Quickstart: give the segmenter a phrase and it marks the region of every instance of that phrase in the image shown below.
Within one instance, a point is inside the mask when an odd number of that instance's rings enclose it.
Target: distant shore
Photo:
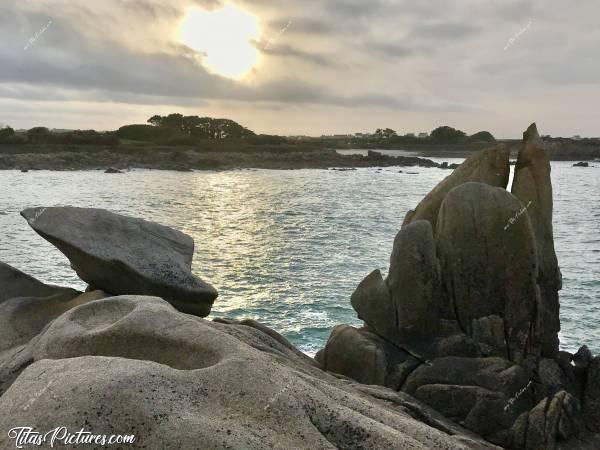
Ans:
[[[465,158],[472,152],[492,145],[414,145],[399,149],[388,148],[378,149],[361,148],[369,154],[340,154],[337,150],[354,150],[345,146],[330,148],[304,143],[277,145],[252,145],[239,141],[186,147],[127,143],[115,146],[101,145],[0,145],[0,170],[53,170],[60,171],[109,169],[126,170],[132,168],[190,171],[188,170],[225,170],[243,168],[274,169],[310,169],[380,167],[409,167],[413,166],[451,168],[451,164],[435,162],[427,158]],[[580,151],[572,147],[565,150],[564,146],[550,145],[549,153],[553,160],[576,161],[591,161],[600,158],[600,153]],[[419,156],[381,154],[382,150],[403,150]],[[512,148],[512,141],[506,141],[502,143]]]
[[[0,152],[0,170],[54,170],[58,171],[111,169],[126,170],[131,168],[188,171],[193,170],[223,170],[249,168],[290,170],[295,169],[321,169],[336,168],[347,169],[365,167],[414,167],[412,166],[450,168],[450,164],[440,164],[428,159],[411,156],[391,156],[369,150],[368,155],[343,155],[332,149],[321,149],[315,150],[303,149],[291,150],[257,149],[253,151],[216,151],[204,149],[186,149],[179,147],[145,147],[123,146],[115,147],[88,147],[77,149],[58,148],[30,149],[19,148],[17,152]]]

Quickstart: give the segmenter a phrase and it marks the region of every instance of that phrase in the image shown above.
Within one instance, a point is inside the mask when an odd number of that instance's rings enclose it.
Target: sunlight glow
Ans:
[[[212,12],[199,9],[192,9],[186,15],[179,30],[179,41],[194,50],[205,55],[202,62],[208,69],[217,74],[231,78],[241,78],[249,72],[258,62],[258,52],[251,41],[258,39],[260,33],[256,18],[237,7],[229,4],[218,10]]]

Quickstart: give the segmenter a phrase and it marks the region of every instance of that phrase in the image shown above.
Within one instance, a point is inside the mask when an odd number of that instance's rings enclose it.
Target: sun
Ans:
[[[252,40],[258,40],[260,34],[257,19],[252,15],[233,5],[226,5],[221,9],[214,11],[207,11],[199,9],[189,10],[184,18],[179,31],[179,41],[190,48],[205,55],[202,62],[210,71],[223,76],[236,79],[242,78],[258,63],[259,53],[252,44]]]

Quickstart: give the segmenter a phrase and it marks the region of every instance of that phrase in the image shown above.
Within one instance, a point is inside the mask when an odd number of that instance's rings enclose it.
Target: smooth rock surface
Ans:
[[[162,299],[148,297],[124,296],[95,301],[70,310],[57,319],[39,336],[31,341],[21,352],[30,356],[29,366],[15,369],[20,375],[0,398],[0,429],[8,430],[18,424],[30,424],[40,430],[51,430],[59,424],[77,431],[83,426],[98,434],[135,434],[135,448],[236,449],[389,449],[455,450],[496,448],[414,400],[380,388],[360,390],[308,364],[286,346],[256,328],[244,325],[215,323],[180,313]],[[5,433],[0,433],[0,448],[12,448],[14,441]]]
[[[213,287],[191,273],[191,263],[195,244],[191,237],[174,229],[151,222],[112,213],[105,210],[69,207],[27,208],[21,214],[35,231],[59,249],[70,261],[80,278],[96,288],[114,295],[127,294],[151,295],[161,297],[169,301],[180,311],[201,316],[207,316],[218,293]]]

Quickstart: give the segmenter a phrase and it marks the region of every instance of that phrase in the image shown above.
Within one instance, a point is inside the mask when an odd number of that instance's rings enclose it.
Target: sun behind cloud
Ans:
[[[230,78],[240,79],[245,75],[258,63],[259,53],[252,44],[252,40],[258,40],[260,33],[256,17],[229,3],[221,9],[213,11],[206,11],[198,8],[189,10],[183,20],[179,30],[179,41],[194,50],[205,55],[202,63],[212,72]]]

